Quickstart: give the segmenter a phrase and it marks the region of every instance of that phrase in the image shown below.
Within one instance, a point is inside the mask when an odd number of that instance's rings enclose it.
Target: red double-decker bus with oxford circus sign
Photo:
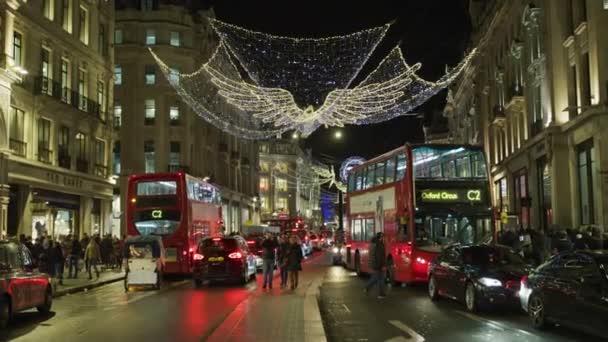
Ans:
[[[493,241],[494,233],[489,182],[485,156],[481,147],[465,145],[420,144],[407,144],[355,167],[349,171],[345,223],[346,248],[342,249],[342,259],[348,268],[355,270],[358,274],[371,272],[368,263],[371,240],[377,232],[384,232],[386,246],[387,280],[397,283],[427,282],[429,262],[449,243],[473,244]]]

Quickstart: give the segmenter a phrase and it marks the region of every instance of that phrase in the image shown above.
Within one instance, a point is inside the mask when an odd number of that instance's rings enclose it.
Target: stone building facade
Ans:
[[[111,227],[111,207],[113,180],[108,170],[111,161],[109,150],[113,136],[108,104],[112,103],[113,53],[110,34],[114,25],[114,10],[112,1],[82,0],[9,0],[0,2],[0,150],[0,234],[12,236],[22,234],[35,237],[46,233],[55,236],[74,234],[109,232]]]
[[[490,166],[496,211],[514,215],[523,227],[546,229],[554,224],[564,227],[582,228],[594,225],[605,230],[608,226],[608,70],[608,42],[602,34],[608,26],[608,5],[605,1],[581,0],[555,1],[546,0],[482,1],[471,0],[470,11],[473,27],[470,45],[479,47],[479,55],[457,83],[451,88],[444,114],[449,120],[451,141],[462,143],[479,143],[484,144]]]
[[[120,189],[126,189],[128,175],[136,173],[154,173],[183,171],[200,178],[208,177],[210,181],[220,186],[222,191],[224,220],[227,231],[238,231],[243,223],[253,219],[256,207],[258,176],[257,168],[258,162],[257,144],[251,141],[239,139],[214,127],[202,119],[183,102],[164,76],[147,48],[153,49],[175,72],[190,73],[198,69],[210,56],[217,44],[217,40],[205,17],[214,16],[211,10],[198,7],[198,2],[186,1],[144,1],[120,0],[116,3],[116,29],[113,34],[117,61],[114,67],[115,80],[114,125],[118,136],[113,147],[114,159],[114,173],[120,177]],[[120,225],[120,219],[124,210],[124,191],[116,192],[114,206],[115,225]]]

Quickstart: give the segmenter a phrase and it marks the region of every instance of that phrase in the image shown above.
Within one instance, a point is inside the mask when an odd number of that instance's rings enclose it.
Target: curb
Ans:
[[[70,294],[76,293],[95,288],[108,284],[124,280],[124,275],[117,278],[113,278],[107,279],[93,283],[80,286],[73,287],[56,291],[53,295],[53,298],[57,298],[65,295]]]

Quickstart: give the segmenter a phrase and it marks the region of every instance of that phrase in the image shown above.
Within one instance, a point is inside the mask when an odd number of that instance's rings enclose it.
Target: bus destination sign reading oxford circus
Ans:
[[[482,194],[481,190],[477,189],[463,189],[441,190],[431,189],[433,190],[421,190],[420,197],[423,202],[448,203],[457,203],[482,202]]]

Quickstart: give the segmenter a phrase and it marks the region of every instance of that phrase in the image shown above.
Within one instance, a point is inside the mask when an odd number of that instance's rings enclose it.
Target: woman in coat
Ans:
[[[287,252],[287,269],[289,273],[290,286],[293,291],[298,285],[298,274],[300,270],[302,270],[301,262],[303,258],[302,249],[295,235],[291,235],[289,239],[289,248]]]

